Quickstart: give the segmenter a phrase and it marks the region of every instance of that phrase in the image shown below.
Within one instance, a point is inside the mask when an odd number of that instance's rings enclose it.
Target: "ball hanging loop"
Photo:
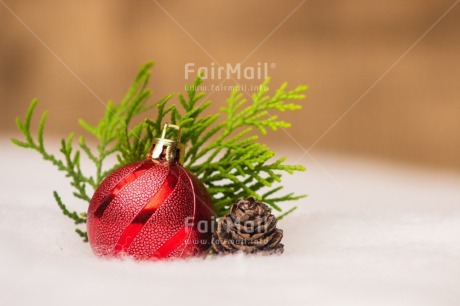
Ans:
[[[165,123],[163,127],[161,137],[153,139],[153,143],[147,155],[147,159],[150,159],[154,161],[166,161],[172,163],[176,163],[178,162],[182,164],[184,161],[184,144],[181,143],[182,129],[177,125]],[[175,139],[166,138],[166,135],[168,128],[176,129],[177,133]]]

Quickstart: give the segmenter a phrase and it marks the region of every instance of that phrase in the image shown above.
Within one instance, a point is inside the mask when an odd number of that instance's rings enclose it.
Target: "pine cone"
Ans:
[[[232,207],[230,213],[224,216],[217,221],[217,228],[213,235],[212,244],[212,252],[219,254],[226,254],[240,252],[248,254],[262,254],[266,255],[283,253],[285,247],[280,242],[283,236],[283,231],[276,228],[277,219],[271,214],[271,210],[266,204],[257,201],[252,197],[245,199],[239,199]]]

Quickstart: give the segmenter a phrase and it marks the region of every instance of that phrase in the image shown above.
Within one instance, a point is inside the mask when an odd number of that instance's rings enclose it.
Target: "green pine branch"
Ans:
[[[186,147],[185,161],[184,165],[204,183],[212,196],[215,209],[218,216],[225,214],[233,202],[238,198],[252,196],[268,204],[278,211],[283,211],[279,203],[297,200],[305,196],[291,193],[280,195],[282,174],[306,170],[302,165],[287,165],[284,158],[275,158],[275,153],[266,146],[258,142],[257,130],[263,134],[282,128],[291,127],[288,122],[281,120],[273,113],[296,110],[302,108],[293,101],[305,99],[306,86],[300,86],[288,91],[286,82],[270,96],[268,87],[270,79],[266,79],[257,92],[251,95],[251,99],[246,99],[238,87],[234,89],[220,113],[205,116],[203,113],[211,106],[211,101],[203,101],[205,94],[196,90],[203,81],[198,76],[192,86],[188,86],[185,95],[178,94],[178,105],[169,101],[174,95],[169,95],[154,103],[149,103],[151,92],[147,87],[149,80],[152,63],[148,63],[142,67],[133,84],[124,98],[120,103],[108,102],[105,112],[101,119],[94,125],[80,119],[79,124],[96,140],[97,146],[92,148],[88,145],[85,136],[80,136],[75,144],[73,133],[61,141],[60,157],[48,152],[44,144],[44,130],[48,113],[44,112],[39,123],[36,138],[31,133],[31,121],[37,105],[37,99],[32,101],[24,119],[17,118],[16,123],[24,138],[10,140],[16,145],[36,151],[46,160],[50,162],[60,171],[64,172],[74,190],[73,195],[88,204],[92,194],[104,177],[113,170],[125,164],[145,158],[146,153],[151,145],[153,138],[160,136],[163,125],[168,122],[182,127],[182,141]],[[86,214],[69,210],[55,190],[54,197],[63,214],[72,219],[77,226],[76,232],[87,242],[86,232],[79,227],[86,222]],[[83,173],[80,162],[82,156],[94,164],[96,172],[91,174]],[[156,119],[146,119],[135,126],[130,123],[140,116]],[[116,164],[107,164],[106,159],[111,156],[116,156]],[[292,209],[279,216],[284,218]]]

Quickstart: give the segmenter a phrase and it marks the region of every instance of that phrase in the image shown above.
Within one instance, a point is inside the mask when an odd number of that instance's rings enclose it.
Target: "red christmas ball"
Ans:
[[[133,163],[122,167],[108,175],[101,183],[93,196],[88,210],[87,221],[88,236],[90,244],[95,254],[102,256],[111,256],[130,255],[137,259],[145,260],[161,258],[179,258],[198,254],[207,250],[211,240],[211,223],[214,213],[210,196],[203,184],[179,163],[180,149],[175,142],[169,141],[163,142],[164,138],[158,140],[151,150],[159,152],[155,158],[150,155],[146,160]]]

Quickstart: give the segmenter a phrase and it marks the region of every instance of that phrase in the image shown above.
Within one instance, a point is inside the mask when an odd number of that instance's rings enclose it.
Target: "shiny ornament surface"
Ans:
[[[115,256],[128,255],[141,260],[164,258],[179,258],[198,254],[208,249],[211,241],[211,219],[214,214],[210,196],[202,183],[179,163],[163,158],[156,159],[148,158],[146,160],[123,166],[106,177],[98,187],[90,203],[87,218],[87,225],[89,242],[95,254],[102,256]]]

